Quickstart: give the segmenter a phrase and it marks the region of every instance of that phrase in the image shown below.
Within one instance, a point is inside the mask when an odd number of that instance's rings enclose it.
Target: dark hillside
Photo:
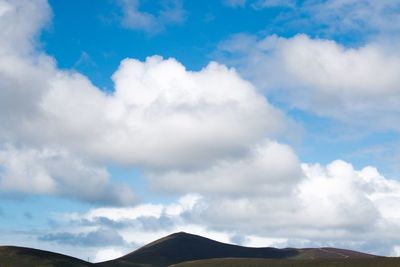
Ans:
[[[203,259],[232,257],[251,258],[271,258],[278,259],[296,256],[298,253],[296,249],[257,248],[251,248],[227,244],[219,242],[199,236],[186,233],[180,232],[168,236],[155,241],[137,250],[114,261],[106,263],[101,266],[115,266],[116,262],[148,264],[159,266],[165,266],[186,261]]]
[[[94,265],[84,261],[75,258],[60,254],[46,251],[28,248],[20,247],[9,246],[0,247],[0,267],[66,267],[93,267]]]
[[[296,249],[292,248],[280,249],[268,247],[262,248],[252,248],[222,243],[203,237],[186,233],[180,232],[168,236],[155,241],[127,255],[115,260],[99,264],[101,267],[122,266],[148,265],[153,266],[167,266],[188,261],[218,258],[249,258],[284,259],[322,259],[365,258],[375,257],[376,256],[345,250],[340,250],[331,248],[309,249]]]
[[[223,259],[216,259],[202,260],[182,263],[170,266],[177,267],[400,267],[400,258],[374,257],[376,258],[350,259],[327,259],[305,260],[295,260],[289,259],[285,260],[263,259]]]
[[[400,267],[400,259],[394,258],[379,257],[354,251],[334,248],[308,248],[302,249],[290,248],[280,249],[268,247],[262,248],[252,248],[222,243],[203,237],[182,232],[173,234],[155,241],[135,251],[120,258],[106,262],[96,264],[92,264],[75,258],[60,254],[35,249],[9,246],[0,248],[0,267],[120,267],[142,267],[179,266],[185,267],[210,266],[232,267],[243,266],[255,267],[262,266],[285,267],[381,267]]]

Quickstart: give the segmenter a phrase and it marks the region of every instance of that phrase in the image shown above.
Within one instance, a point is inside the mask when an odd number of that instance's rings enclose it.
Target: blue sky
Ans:
[[[321,1],[229,0],[206,1],[166,0],[118,0],[92,1],[0,0],[0,82],[0,164],[0,244],[32,246],[99,261],[116,257],[163,235],[182,230],[204,235],[226,242],[241,241],[244,246],[336,246],[385,255],[400,255],[400,239],[394,237],[400,227],[400,216],[396,209],[400,203],[399,159],[400,55],[397,48],[400,40],[400,1],[342,0]],[[93,244],[93,237],[102,241]]]

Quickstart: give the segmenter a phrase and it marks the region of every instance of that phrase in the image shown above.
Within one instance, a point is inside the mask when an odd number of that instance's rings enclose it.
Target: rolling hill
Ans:
[[[203,260],[186,262],[169,266],[172,267],[400,267],[400,258],[377,257],[376,258],[336,259],[325,259],[303,260],[284,259],[279,260],[269,259],[244,259],[236,258],[214,259]]]
[[[286,267],[400,267],[400,258],[381,257],[349,250],[333,248],[307,248],[301,249],[291,248],[279,249],[270,247],[260,248],[251,248],[223,243],[196,235],[180,232],[164,237],[115,260],[94,264],[60,254],[34,249],[18,247],[0,247],[0,267],[117,267],[159,267],[163,266],[186,267],[214,266],[227,267],[259,267],[263,266]]]
[[[20,247],[10,246],[4,246],[0,248],[0,266],[3,267],[91,267],[96,266],[89,263],[72,257],[60,254],[36,249]]]
[[[290,248],[280,249],[268,247],[262,248],[252,248],[222,243],[196,235],[180,232],[168,236],[155,241],[133,252],[115,260],[98,264],[102,267],[121,266],[166,266],[189,261],[220,258],[249,258],[272,259],[304,259],[338,259],[361,258],[375,258],[376,256],[353,251],[330,248],[304,249],[300,249]]]

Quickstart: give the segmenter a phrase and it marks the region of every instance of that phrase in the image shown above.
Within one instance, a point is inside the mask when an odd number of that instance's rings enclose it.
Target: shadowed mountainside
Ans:
[[[69,267],[91,267],[96,266],[84,261],[68,256],[56,253],[40,250],[28,248],[11,246],[5,246],[0,248],[0,266],[3,267]]]
[[[102,267],[121,266],[167,266],[188,261],[218,258],[251,258],[274,259],[335,259],[358,258],[372,258],[376,256],[353,251],[330,248],[306,249],[298,249],[290,248],[280,249],[268,247],[264,248],[252,248],[222,243],[203,237],[182,232],[167,236],[155,241],[133,252],[115,260],[110,261],[98,264]]]
[[[94,264],[60,254],[34,249],[8,246],[0,248],[0,267],[108,267],[159,267],[163,266],[188,267],[210,266],[231,267],[259,267],[263,266],[286,267],[395,267],[400,266],[400,258],[393,258],[381,257],[348,250],[332,248],[308,248],[300,249],[290,248],[280,249],[268,247],[264,248],[253,248],[227,244],[219,242],[200,236],[180,232],[164,237],[120,258],[105,262]]]
[[[374,258],[327,259],[301,260],[286,259],[282,260],[268,259],[243,259],[235,258],[215,259],[201,260],[181,263],[175,265],[171,265],[171,267],[400,267],[400,258],[378,257]]]

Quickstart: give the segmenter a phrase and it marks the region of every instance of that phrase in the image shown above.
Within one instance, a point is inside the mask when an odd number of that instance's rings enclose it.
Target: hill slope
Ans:
[[[217,258],[251,258],[284,259],[329,259],[362,258],[371,258],[376,256],[350,251],[330,248],[310,249],[296,249],[292,248],[280,249],[272,248],[268,247],[264,248],[252,248],[222,243],[207,238],[182,232],[173,234],[155,241],[129,254],[115,260],[98,264],[102,267],[137,266],[167,266],[188,261]]]
[[[374,257],[376,258],[370,258],[332,259],[325,259],[303,260],[284,259],[279,260],[269,259],[238,259],[240,258],[212,259],[186,262],[170,266],[172,267],[266,267],[270,266],[277,267],[400,267],[400,258]]]
[[[13,267],[75,267],[91,267],[96,266],[89,263],[75,258],[60,254],[35,249],[19,247],[9,246],[0,247],[0,266]]]
[[[367,267],[372,266],[389,267],[400,266],[400,258],[385,258],[352,251],[333,248],[315,248],[297,249],[293,248],[279,249],[267,247],[263,248],[252,248],[233,245],[223,243],[199,236],[185,233],[176,233],[155,241],[133,252],[115,260],[96,264],[92,264],[78,259],[60,254],[29,248],[6,246],[8,247],[0,247],[0,267],[15,267],[114,267],[152,267],[173,265],[182,267],[213,266],[244,266],[255,267],[262,266],[291,267],[304,267],[308,266],[323,267]]]

